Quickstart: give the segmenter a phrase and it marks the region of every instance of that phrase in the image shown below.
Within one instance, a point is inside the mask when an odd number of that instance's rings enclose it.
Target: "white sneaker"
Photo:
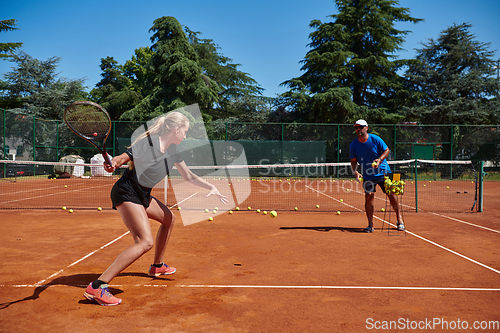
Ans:
[[[398,223],[397,225],[397,229],[400,231],[404,231],[405,230],[405,226],[404,223]]]

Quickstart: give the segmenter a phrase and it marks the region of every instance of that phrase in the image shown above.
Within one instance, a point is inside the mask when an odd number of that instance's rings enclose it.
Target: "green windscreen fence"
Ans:
[[[214,142],[227,141],[237,142],[244,147],[249,164],[320,163],[349,162],[349,145],[356,137],[352,124],[308,124],[286,123],[250,123],[217,121],[204,124],[193,124],[191,131],[204,128],[210,141]],[[385,141],[391,151],[390,160],[418,159],[487,161],[497,167],[500,163],[500,125],[424,125],[413,123],[401,124],[370,124],[369,133],[377,134]],[[73,154],[81,156],[87,163],[96,153],[95,148],[72,133],[62,120],[44,120],[33,116],[0,109],[0,159],[11,159],[31,161],[58,161],[64,156]],[[145,123],[135,122],[115,121],[106,145],[109,153],[114,156],[122,153],[130,146],[132,133]]]

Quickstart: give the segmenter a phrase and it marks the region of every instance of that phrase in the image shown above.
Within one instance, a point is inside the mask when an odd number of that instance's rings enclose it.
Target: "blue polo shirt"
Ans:
[[[371,165],[374,160],[379,158],[381,155],[388,147],[380,137],[374,134],[369,134],[369,138],[365,143],[361,143],[357,138],[350,144],[350,159],[356,158],[358,163],[361,165],[363,178],[367,180],[382,180],[384,175],[390,173],[391,171],[386,159],[375,169]]]

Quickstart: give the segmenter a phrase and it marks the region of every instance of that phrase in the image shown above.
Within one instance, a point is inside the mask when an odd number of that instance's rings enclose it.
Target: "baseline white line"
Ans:
[[[175,285],[170,287],[185,288],[216,288],[265,289],[342,289],[347,290],[351,289],[356,290],[356,289],[363,290],[417,290],[422,291],[426,290],[433,291],[500,291],[500,288],[483,288],[461,287],[427,287],[405,286],[330,286],[298,285],[219,285]],[[88,285],[57,285],[43,284],[41,285],[0,285],[3,288],[7,287],[14,288],[53,287],[79,287],[83,288]],[[112,287],[130,287],[163,288],[169,287],[169,285],[162,285],[154,284],[156,285],[139,284],[131,285],[113,284]]]
[[[498,233],[500,233],[500,231],[492,229],[482,226],[468,222],[460,220],[455,218],[440,214],[432,212],[429,213],[445,218],[449,219],[465,224],[480,228],[490,231]]]
[[[52,278],[58,275],[64,271],[64,270],[73,266],[84,260],[99,251],[107,247],[125,236],[131,232],[128,231],[123,234],[110,242],[102,246],[98,249],[88,254],[74,262],[67,266],[66,268],[62,269],[46,278],[34,284],[33,286],[37,287],[43,285],[43,283]]]
[[[67,191],[63,192],[48,194],[38,196],[22,198],[22,199],[11,200],[11,201],[0,202],[0,204],[4,204],[21,201],[30,200],[38,198],[49,197],[49,196],[62,195],[69,192],[77,192],[81,190],[79,189],[75,190]],[[107,185],[100,185],[102,186],[86,187],[86,189],[92,189],[101,187],[105,186],[109,186]]]
[[[420,290],[461,291],[500,291],[500,288],[470,288],[436,287],[416,287],[380,286],[300,286],[302,285],[294,286],[284,286],[262,285],[180,285],[175,287],[188,288],[240,288],[273,289],[365,289],[388,290]]]
[[[442,249],[458,256],[471,262],[481,266],[490,270],[496,273],[500,274],[500,271],[479,262],[464,255],[443,246],[437,243],[416,234],[407,230],[406,229],[406,233],[418,238],[429,243]],[[374,215],[374,219],[375,218],[391,226],[395,227],[397,226],[379,217]],[[318,191],[318,193],[320,193],[326,196],[335,200],[337,200],[336,199],[323,193]],[[349,206],[361,211],[363,210],[361,210],[352,206],[348,205]]]

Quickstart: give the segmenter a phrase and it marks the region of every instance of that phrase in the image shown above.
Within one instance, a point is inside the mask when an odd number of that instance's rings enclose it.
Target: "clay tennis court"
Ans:
[[[383,201],[377,204],[374,234],[361,233],[367,222],[363,212],[333,213],[278,211],[276,219],[253,210],[219,214],[214,220],[183,226],[179,210],[173,210],[178,217],[167,251],[166,263],[177,268],[175,275],[151,278],[146,275],[154,253],[147,253],[111,282],[111,291],[123,300],[119,306],[103,307],[86,300],[83,295],[86,285],[100,275],[122,250],[133,242],[116,211],[76,210],[71,214],[62,210],[0,210],[2,230],[0,237],[0,331],[5,332],[257,332],[319,332],[376,330],[387,325],[413,332],[421,325],[440,331],[457,331],[457,324],[462,328],[498,328],[500,299],[500,182],[484,182],[484,213],[405,212],[406,234],[381,229],[384,224]],[[155,232],[159,225],[151,224]]]

